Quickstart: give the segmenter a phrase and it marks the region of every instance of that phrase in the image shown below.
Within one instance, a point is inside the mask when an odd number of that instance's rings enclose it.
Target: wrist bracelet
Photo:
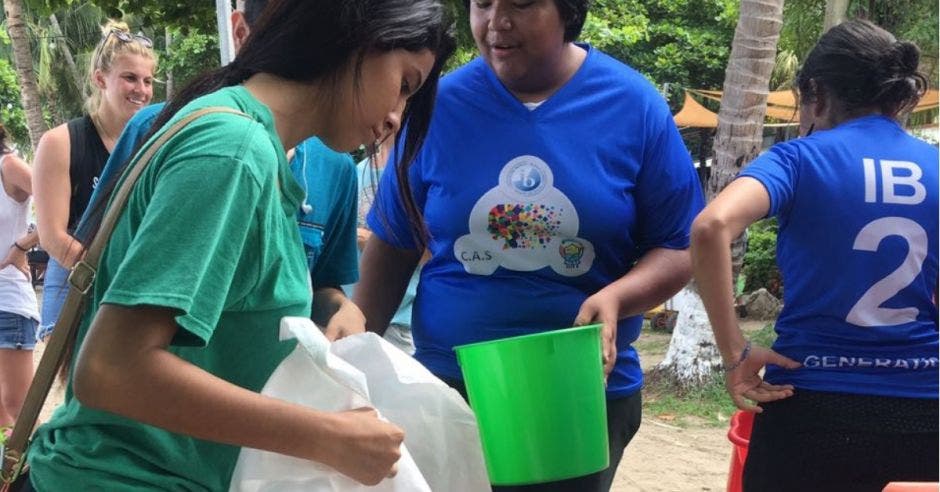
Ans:
[[[27,252],[30,250],[27,248],[25,248],[20,245],[19,244],[17,241],[14,241],[13,246],[14,246],[19,250],[23,252]]]
[[[748,356],[751,349],[751,341],[747,340],[740,356],[740,357],[736,362],[729,366],[724,367],[724,372],[730,372],[736,369],[745,361]]]

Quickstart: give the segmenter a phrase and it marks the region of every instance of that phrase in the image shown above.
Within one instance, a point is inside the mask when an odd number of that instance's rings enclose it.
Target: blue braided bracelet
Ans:
[[[747,340],[741,354],[740,359],[730,366],[724,368],[724,372],[730,372],[738,368],[744,361],[748,356],[751,349],[751,341]]]

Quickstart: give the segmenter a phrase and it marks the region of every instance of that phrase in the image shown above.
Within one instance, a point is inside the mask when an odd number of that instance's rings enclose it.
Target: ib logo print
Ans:
[[[469,274],[491,275],[499,268],[515,271],[535,271],[548,267],[558,274],[571,277],[585,274],[591,267],[595,257],[593,245],[585,239],[578,237],[580,222],[578,211],[565,193],[555,187],[552,169],[543,159],[533,155],[524,155],[513,158],[502,166],[496,185],[478,199],[470,213],[468,223],[469,233],[455,240],[454,253]]]
[[[542,173],[537,164],[526,159],[522,159],[509,169],[510,182],[512,186],[516,191],[524,196],[531,196],[540,193],[544,187],[544,181]]]

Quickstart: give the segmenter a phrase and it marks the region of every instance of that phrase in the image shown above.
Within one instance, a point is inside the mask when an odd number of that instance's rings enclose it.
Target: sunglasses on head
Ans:
[[[96,51],[93,62],[93,67],[98,68],[102,52],[107,44],[109,38],[113,35],[120,41],[124,43],[128,43],[136,41],[146,48],[152,48],[153,44],[152,40],[140,33],[136,34],[133,34],[128,31],[116,28],[112,28],[105,37],[101,44]]]
[[[107,38],[113,35],[119,40],[126,43],[131,42],[135,40],[139,42],[147,48],[152,48],[153,44],[152,40],[141,33],[133,34],[128,31],[122,30],[123,29],[112,28],[105,39],[105,45],[107,41]]]

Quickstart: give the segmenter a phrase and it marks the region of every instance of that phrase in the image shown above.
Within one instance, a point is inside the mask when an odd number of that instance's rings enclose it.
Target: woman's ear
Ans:
[[[235,52],[240,51],[250,33],[250,29],[243,11],[237,10],[232,12],[230,19]]]
[[[100,69],[96,69],[92,76],[92,80],[96,87],[100,90],[106,90],[106,80],[104,72]]]
[[[815,100],[813,106],[813,116],[818,120],[828,120],[832,109],[832,103],[830,95],[824,86],[817,84],[815,80],[810,80],[811,85]]]

